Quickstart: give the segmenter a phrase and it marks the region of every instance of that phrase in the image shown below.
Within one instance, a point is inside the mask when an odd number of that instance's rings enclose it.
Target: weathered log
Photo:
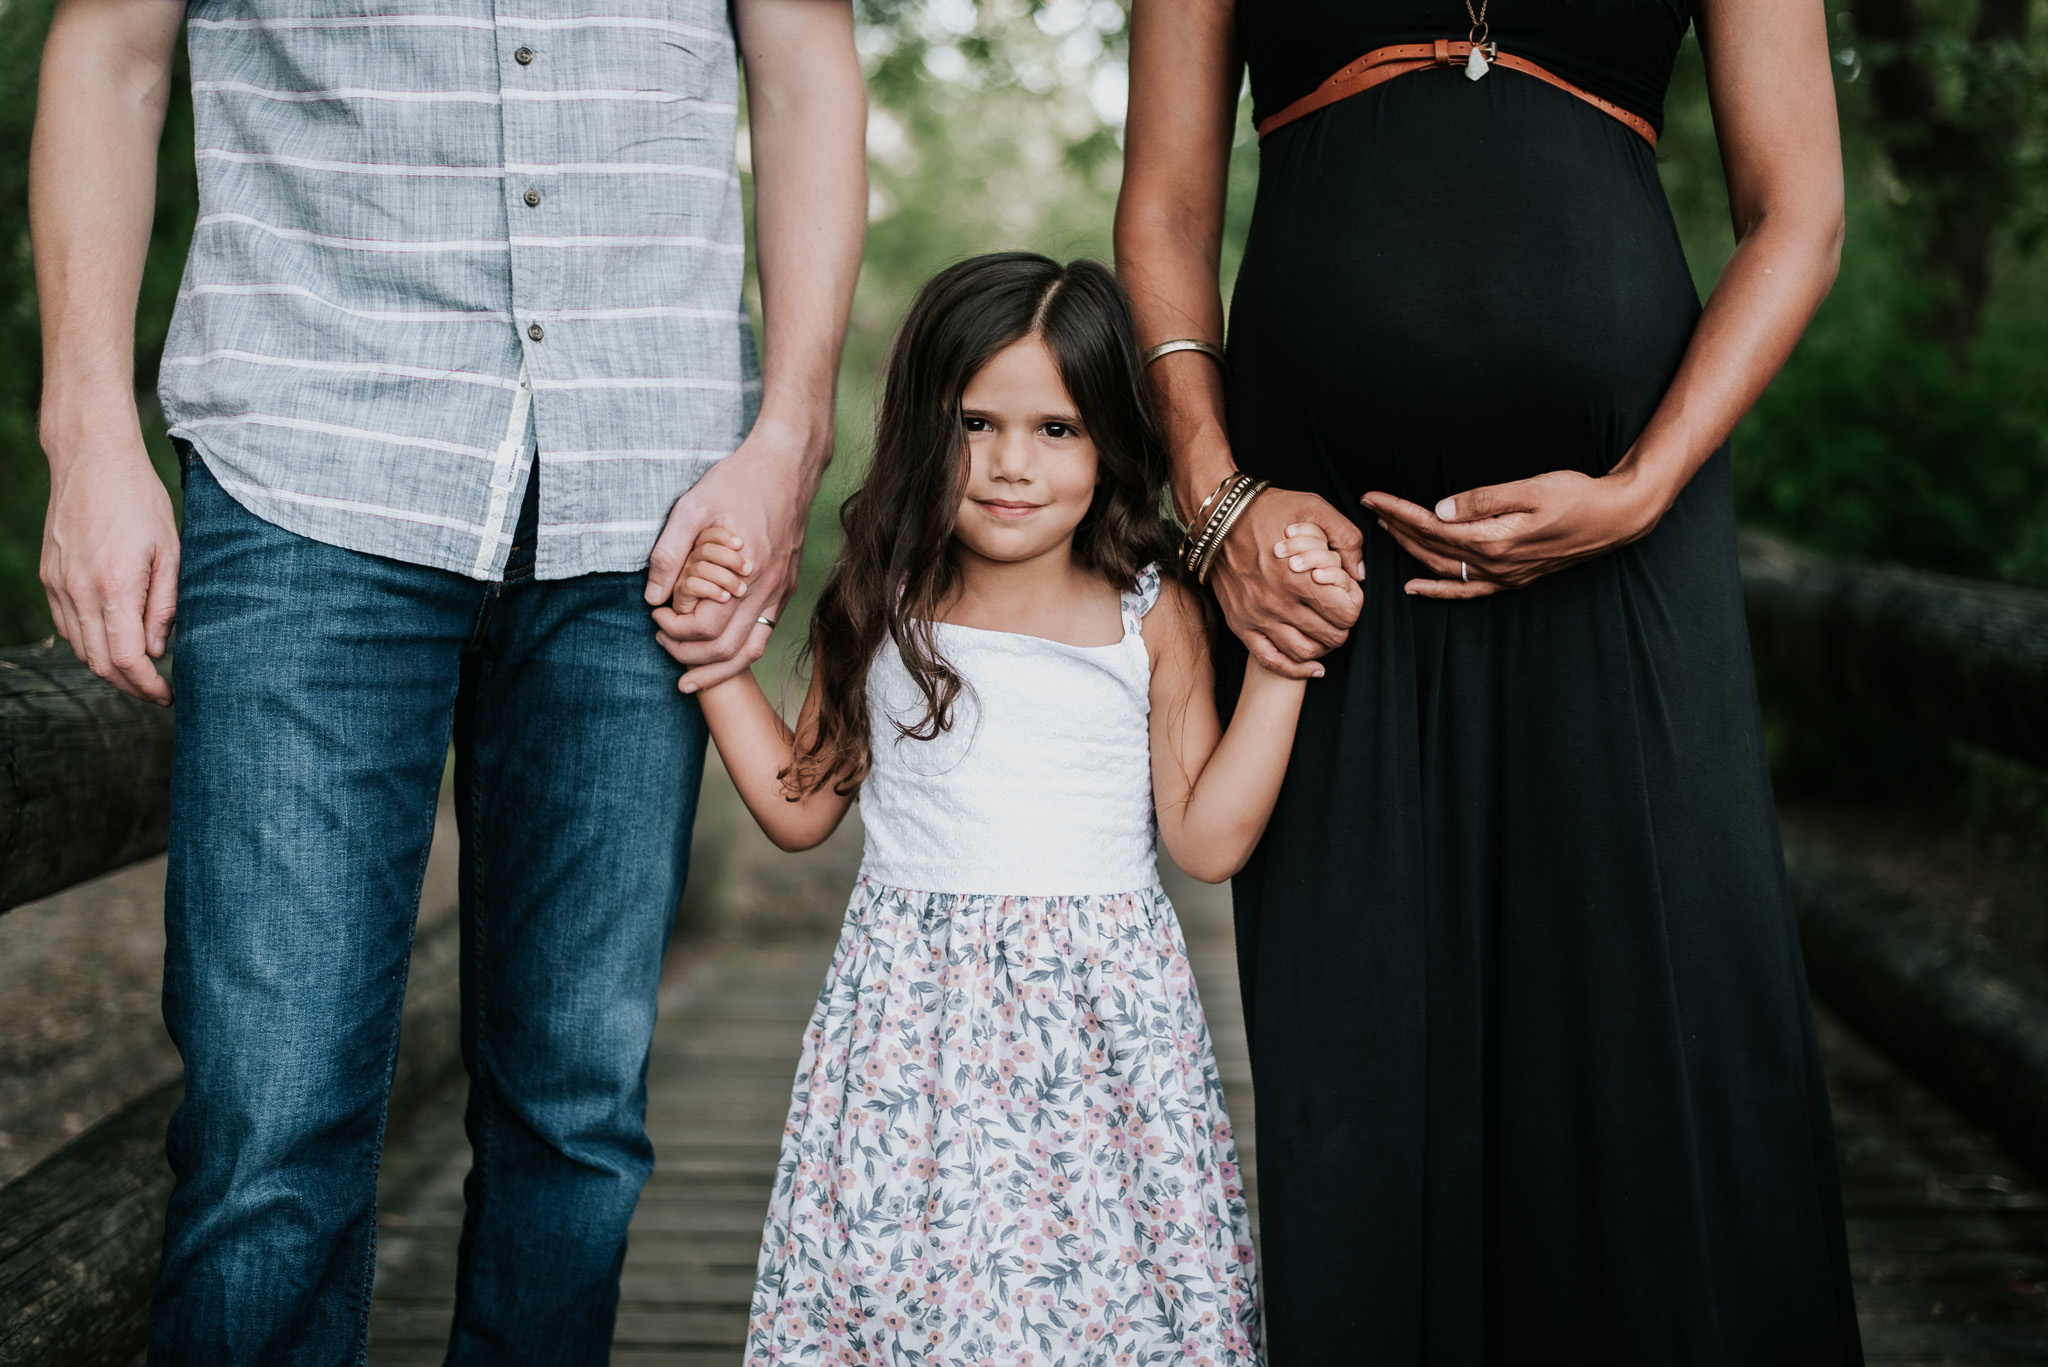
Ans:
[[[171,1175],[164,1158],[164,1127],[181,1094],[183,1084],[173,1083],[127,1107],[0,1191],[0,1367],[125,1367],[145,1345],[148,1302],[155,1282]]]
[[[1787,862],[1809,985],[1862,1035],[1999,1138],[2014,1155],[2040,1173],[2048,1174],[2048,979],[1978,936],[1873,886],[1794,843],[1787,843]]]
[[[1741,537],[1742,578],[1751,639],[1759,668],[1823,707],[1860,705],[1904,723],[1987,748],[2036,765],[2048,766],[2048,591],[1838,560],[1805,551],[1764,533],[1746,532]]]
[[[144,1342],[148,1305],[159,1267],[164,1210],[172,1178],[163,1158],[165,1129],[183,1088],[175,1082],[127,1106],[0,1191],[0,1367],[91,1367],[132,1362]],[[394,1134],[461,1077],[459,1050],[459,917],[447,906],[423,911],[414,943],[402,1024],[400,1051],[390,1100],[388,1130]]]
[[[172,726],[170,711],[127,697],[94,676],[62,643],[0,651],[0,912],[162,851],[167,842]]]

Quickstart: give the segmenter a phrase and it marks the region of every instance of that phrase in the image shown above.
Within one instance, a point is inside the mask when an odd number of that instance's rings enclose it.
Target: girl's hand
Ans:
[[[1351,576],[1344,568],[1341,554],[1330,542],[1320,526],[1313,523],[1289,524],[1284,530],[1284,538],[1274,545],[1274,555],[1287,563],[1288,569],[1306,574],[1315,583],[1327,585],[1350,584]]]
[[[677,612],[686,612],[699,600],[724,603],[746,594],[754,563],[744,555],[744,541],[737,533],[724,527],[710,526],[701,531],[692,547],[680,580],[675,605]]]

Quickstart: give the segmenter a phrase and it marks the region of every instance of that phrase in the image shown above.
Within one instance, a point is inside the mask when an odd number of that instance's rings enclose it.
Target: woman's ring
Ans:
[[[775,621],[764,615],[756,617],[757,623],[766,626],[772,630],[776,625]]]
[[[1466,562],[1460,561],[1460,576],[1461,582],[1469,583],[1469,568]]]

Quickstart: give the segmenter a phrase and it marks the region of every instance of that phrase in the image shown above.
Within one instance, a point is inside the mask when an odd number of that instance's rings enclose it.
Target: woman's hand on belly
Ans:
[[[1460,493],[1441,501],[1433,511],[1387,493],[1369,492],[1360,501],[1378,517],[1380,526],[1437,577],[1412,579],[1404,586],[1409,594],[1444,599],[1468,599],[1522,586],[1640,539],[1655,528],[1673,495],[1626,467],[1601,478],[1564,470]]]

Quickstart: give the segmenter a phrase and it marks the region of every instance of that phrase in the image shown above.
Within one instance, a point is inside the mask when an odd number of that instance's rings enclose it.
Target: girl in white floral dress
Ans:
[[[812,682],[793,734],[747,672],[700,693],[713,735],[744,802],[779,846],[804,849],[827,837],[859,794],[867,846],[841,938],[803,1045],[753,1293],[746,1362],[1026,1367],[1257,1363],[1258,1324],[1247,1210],[1220,1083],[1178,924],[1156,877],[1154,831],[1188,873],[1217,882],[1237,871],[1260,836],[1282,779],[1304,684],[1251,668],[1227,732],[1219,727],[1200,601],[1153,566],[1172,562],[1174,535],[1159,513],[1167,462],[1143,399],[1129,308],[1104,267],[1007,253],[959,264],[927,284],[902,327],[890,365],[871,473],[843,511],[846,538],[811,625]],[[744,591],[752,567],[736,534],[713,528],[693,547],[686,592],[723,601]],[[1342,571],[1318,531],[1303,526],[1272,550],[1323,581]]]

